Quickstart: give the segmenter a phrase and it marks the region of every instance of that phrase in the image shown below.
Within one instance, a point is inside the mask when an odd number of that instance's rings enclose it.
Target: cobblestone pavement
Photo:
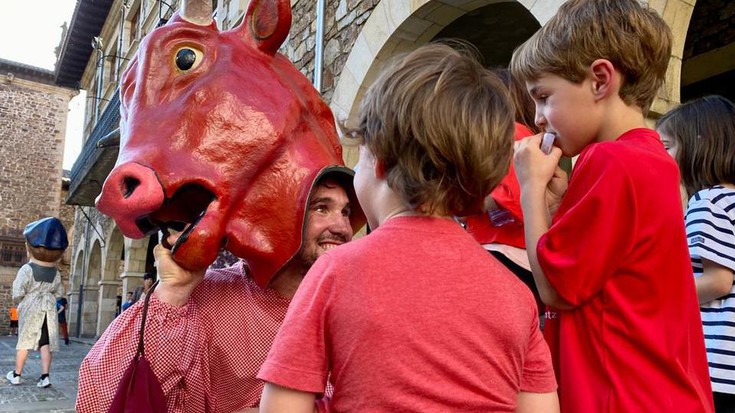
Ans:
[[[60,351],[53,353],[53,358],[50,377],[52,386],[48,388],[39,388],[35,386],[40,374],[40,353],[31,351],[23,371],[23,380],[21,384],[16,386],[11,386],[5,378],[7,372],[13,370],[15,363],[15,346],[18,339],[14,336],[10,337],[4,336],[0,338],[0,413],[10,412],[17,413],[38,413],[42,412],[63,413],[73,413],[77,392],[79,367],[83,358],[91,347],[91,342],[84,342],[72,341],[69,346],[65,346],[62,338]]]

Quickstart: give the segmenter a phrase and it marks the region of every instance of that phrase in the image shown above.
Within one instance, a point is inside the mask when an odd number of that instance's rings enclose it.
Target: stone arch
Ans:
[[[401,2],[382,0],[372,12],[354,43],[339,77],[330,106],[338,120],[354,119],[362,97],[385,63],[392,57],[401,52],[412,50],[432,40],[455,20],[486,6],[502,3],[519,3],[541,24],[545,23],[565,0],[550,0],[542,2],[533,0],[482,0],[450,5],[437,0],[423,0],[408,2]],[[344,151],[345,162],[349,165],[355,165],[357,157],[356,148],[347,147]]]
[[[110,281],[119,280],[123,268],[125,257],[124,238],[117,225],[114,224],[105,242],[106,243],[104,265],[102,273],[102,281]]]
[[[677,86],[681,86],[681,100],[685,101],[710,94],[719,94],[735,102],[735,9],[731,3],[720,0],[698,0],[681,6],[682,12],[687,18],[687,25],[680,28],[674,35],[678,35],[681,48],[681,82]]]
[[[85,287],[96,287],[101,279],[102,275],[102,251],[101,244],[99,239],[94,239],[89,250],[87,266],[87,273],[85,276],[84,283]]]
[[[338,120],[354,119],[362,96],[386,61],[396,54],[413,49],[429,41],[455,20],[482,7],[494,4],[511,2],[521,4],[541,24],[546,23],[565,0],[538,1],[534,0],[480,0],[450,5],[438,0],[422,0],[407,2],[382,0],[371,13],[352,47],[338,79],[330,106]],[[682,52],[694,1],[690,0],[649,0],[649,5],[659,13],[673,30],[674,38],[671,60],[665,86],[652,106],[653,115],[665,112],[671,105],[680,102],[679,83],[681,75]],[[357,157],[355,148],[348,147],[344,150],[347,165],[353,165]]]
[[[680,102],[680,85],[683,50],[694,1],[686,0],[649,0],[648,4],[660,14],[670,27],[673,35],[672,48],[672,52],[664,86],[651,107],[651,115],[655,117],[666,112],[672,106]]]
[[[77,321],[77,317],[79,310],[79,293],[82,280],[82,273],[84,270],[84,250],[80,247],[75,253],[75,258],[72,263],[73,264],[70,282],[70,291],[67,291],[69,307],[67,313],[67,321],[70,334],[78,334]]]
[[[95,337],[97,333],[98,301],[99,282],[102,275],[102,249],[100,239],[94,238],[91,243],[90,249],[88,253],[87,270],[83,282],[83,295],[80,300],[82,307],[82,318],[80,335],[84,337]]]
[[[124,238],[118,227],[114,223],[105,240],[104,258],[102,270],[101,279],[98,284],[97,317],[96,335],[100,336],[114,319],[119,310],[118,303],[118,299],[121,299],[121,289],[122,283],[120,276],[124,269],[125,250],[124,245]]]
[[[80,247],[75,254],[75,258],[73,261],[72,273],[70,283],[71,288],[70,293],[78,293],[80,285],[81,285],[83,268],[84,268],[84,250]]]

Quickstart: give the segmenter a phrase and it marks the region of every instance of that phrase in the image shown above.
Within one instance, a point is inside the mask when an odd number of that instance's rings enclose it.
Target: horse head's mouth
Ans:
[[[210,205],[216,198],[211,191],[198,184],[187,184],[178,189],[171,197],[166,199],[161,207],[147,216],[138,219],[136,223],[143,233],[149,233],[159,230],[163,233],[161,244],[175,252],[178,246],[186,242],[189,235],[199,222],[206,214]],[[174,245],[167,244],[166,239],[172,230],[181,233]]]

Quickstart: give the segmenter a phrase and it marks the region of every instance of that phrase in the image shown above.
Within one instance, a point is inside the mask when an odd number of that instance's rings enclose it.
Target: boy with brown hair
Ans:
[[[522,141],[516,150],[515,167],[519,179],[529,259],[542,300],[549,306],[544,333],[550,345],[560,387],[560,403],[563,412],[712,412],[712,403],[702,331],[688,253],[678,187],[679,169],[666,152],[657,133],[646,127],[645,115],[664,79],[671,51],[671,31],[654,11],[634,0],[571,0],[562,5],[556,15],[512,55],[511,71],[525,82],[536,104],[536,124],[557,137],[556,146],[548,157],[540,149],[540,134]],[[557,213],[551,219],[545,199],[547,192],[563,192],[566,178],[557,165],[561,154],[579,157]]]
[[[500,79],[466,54],[442,44],[432,44],[405,55],[386,69],[369,89],[360,108],[358,128],[351,133],[361,140],[354,188],[373,231],[365,237],[322,254],[305,277],[258,378],[266,381],[260,412],[313,412],[315,395],[322,392],[329,374],[335,390],[331,401],[319,400],[319,410],[351,412],[451,412],[558,412],[556,387],[547,347],[540,333],[534,299],[527,287],[482,248],[453,218],[479,210],[483,198],[507,171],[511,153],[514,111]]]

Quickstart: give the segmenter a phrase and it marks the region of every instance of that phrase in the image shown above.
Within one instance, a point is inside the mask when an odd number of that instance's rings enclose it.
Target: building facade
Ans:
[[[292,0],[293,20],[289,38],[281,50],[309,78],[314,80],[339,121],[353,120],[365,91],[385,63],[397,54],[440,38],[461,38],[474,44],[482,54],[487,67],[505,67],[514,49],[527,39],[555,13],[564,0],[326,0],[323,10],[317,10],[320,3],[313,0]],[[89,91],[84,149],[72,171],[68,203],[78,205],[72,263],[71,312],[78,314],[79,323],[71,329],[84,336],[99,336],[114,317],[116,296],[140,286],[143,272],[153,270],[151,251],[157,236],[141,240],[125,239],[112,221],[96,212],[93,206],[105,178],[114,165],[117,152],[115,147],[99,148],[96,143],[114,138],[119,118],[117,87],[121,74],[136,51],[141,38],[170,17],[181,1],[167,3],[156,0],[105,0],[98,31],[86,39],[95,49],[77,77],[80,87]],[[735,4],[724,0],[651,0],[647,3],[659,12],[672,28],[674,43],[666,84],[652,106],[650,115],[652,120],[683,100],[709,93],[719,93],[735,99]],[[248,0],[214,0],[214,16],[220,29],[229,29],[241,22]],[[356,148],[345,148],[345,162],[353,166],[357,158]],[[92,7],[92,0],[79,0],[78,11]],[[74,32],[76,22],[72,21],[70,31]]]
[[[75,89],[56,86],[54,72],[22,64],[0,60],[0,318],[0,334],[7,335],[9,323],[9,310],[12,305],[12,283],[19,269],[27,260],[23,231],[27,224],[45,216],[59,217],[72,234],[73,228],[73,208],[64,203],[68,181],[64,181],[62,167],[65,134],[69,102],[77,93]],[[68,286],[70,249],[61,262],[62,277]]]

